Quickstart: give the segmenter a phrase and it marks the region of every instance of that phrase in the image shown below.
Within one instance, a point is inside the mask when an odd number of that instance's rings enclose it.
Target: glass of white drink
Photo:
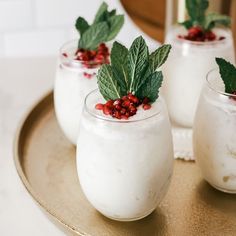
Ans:
[[[89,92],[97,88],[96,74],[99,67],[103,64],[109,63],[109,47],[104,43],[111,40],[119,33],[124,21],[123,15],[117,15],[115,10],[110,11],[109,13],[107,4],[103,3],[96,14],[93,24],[89,25],[86,20],[81,17],[78,18],[75,25],[80,34],[80,39],[71,41],[63,45],[60,51],[59,63],[57,69],[54,90],[54,102],[57,119],[66,137],[76,146],[80,118],[85,97]]]
[[[231,23],[229,17],[221,15],[215,13],[205,14],[206,6],[205,9],[199,10],[201,16],[196,16],[190,9],[193,9],[189,5],[192,0],[186,0],[188,11],[190,16],[190,20],[183,23],[183,25],[178,25],[171,28],[167,34],[166,39],[166,43],[170,43],[173,49],[164,69],[164,74],[166,78],[163,90],[170,116],[173,121],[178,124],[185,127],[192,127],[197,104],[206,73],[216,66],[214,59],[216,57],[222,57],[234,63],[235,59],[232,33],[227,27]],[[196,13],[198,10],[199,6],[194,6]],[[226,27],[222,28],[218,27],[220,23]],[[201,17],[201,20],[195,18],[198,18]]]
[[[236,69],[231,65],[222,59],[218,59],[219,63],[224,64],[226,69],[221,70],[215,69],[208,73],[207,78],[207,82],[202,91],[197,110],[195,120],[193,136],[194,155],[195,155],[197,162],[206,181],[216,188],[222,191],[232,193],[236,193],[236,115]],[[227,83],[227,77],[223,82],[221,78],[230,75]],[[224,89],[229,87],[228,84],[233,90]]]
[[[112,219],[123,221],[130,221],[142,218],[150,214],[158,205],[166,193],[171,179],[173,168],[173,153],[171,129],[166,107],[162,98],[157,96],[162,80],[162,73],[154,71],[166,60],[170,49],[170,45],[165,45],[155,51],[151,59],[145,42],[142,37],[138,37],[133,43],[129,50],[115,41],[111,53],[111,65],[103,65],[98,72],[98,83],[100,91],[96,90],[90,93],[86,99],[80,126],[77,148],[77,167],[80,183],[83,191],[89,201],[99,212]],[[138,79],[144,78],[148,72],[145,82]],[[132,75],[131,71],[136,71],[132,81]],[[115,77],[115,73],[119,74],[120,78]],[[124,85],[127,78],[127,87]],[[123,76],[119,72],[124,72]],[[136,68],[140,69],[138,73]]]

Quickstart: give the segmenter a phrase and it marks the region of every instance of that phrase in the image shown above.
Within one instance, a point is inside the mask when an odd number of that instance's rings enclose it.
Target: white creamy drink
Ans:
[[[209,73],[207,85],[204,88],[200,98],[195,120],[193,137],[194,153],[198,164],[206,181],[216,188],[225,192],[236,193],[236,117],[236,95],[232,95],[224,93],[224,85],[220,77],[218,69]]]
[[[168,33],[166,40],[166,42],[172,44],[172,52],[168,60],[163,69],[164,74],[166,79],[163,85],[163,91],[171,119],[182,126],[188,127],[192,127],[196,108],[202,86],[204,83],[207,72],[216,66],[214,58],[217,57],[222,57],[234,63],[234,51],[232,35],[230,30],[217,28],[212,30],[217,37],[221,37],[221,40],[210,41],[206,42],[196,42],[180,38],[177,37],[186,33],[186,31],[182,26],[178,26],[172,28]]]
[[[97,88],[96,74],[98,69],[101,65],[110,63],[110,51],[107,44],[115,38],[121,29],[124,23],[124,15],[117,13],[116,9],[108,10],[108,5],[104,2],[102,2],[94,17],[93,22],[88,22],[87,20],[80,16],[76,19],[74,26],[80,35],[77,40],[71,41],[63,45],[60,51],[60,59],[56,75],[54,91],[54,102],[57,119],[63,132],[70,141],[75,145],[76,145],[80,119],[81,114],[85,97],[88,93]]]
[[[83,67],[80,61],[74,59],[74,55],[76,48],[77,41],[71,41],[63,46],[61,50],[60,57],[60,61],[57,67],[56,77],[55,81],[54,90],[54,102],[57,119],[62,129],[67,137],[72,143],[76,145],[77,138],[80,118],[83,106],[84,100],[87,94],[91,91],[97,88],[97,81],[95,75],[93,75],[97,73],[97,68],[92,69]],[[67,57],[62,55],[66,52]]]
[[[82,118],[78,141],[77,158],[77,167],[80,183],[83,191],[90,203],[101,213],[110,218],[122,221],[130,221],[142,218],[151,213],[157,206],[163,198],[167,191],[170,181],[173,169],[173,152],[171,130],[169,121],[164,101],[161,97],[153,104],[150,110],[145,111],[139,107],[136,115],[131,117],[127,120],[120,120],[103,114],[94,108],[94,104],[100,103],[103,99],[99,93],[96,91],[90,94],[87,98]]]

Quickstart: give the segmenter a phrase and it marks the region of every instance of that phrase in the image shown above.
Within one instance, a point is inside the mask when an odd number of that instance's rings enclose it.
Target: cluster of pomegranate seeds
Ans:
[[[110,55],[108,47],[103,43],[101,43],[98,48],[97,50],[92,50],[78,49],[75,54],[76,58],[74,59],[81,61],[83,65],[87,68],[94,68],[98,66],[103,64],[107,64],[110,62],[109,59],[109,55]]]
[[[188,29],[188,34],[186,35],[178,35],[178,38],[183,39],[189,40],[192,41],[200,42],[213,41],[217,40],[216,34],[214,32],[210,31],[206,31],[206,32],[199,26],[195,26]],[[222,40],[226,38],[224,37],[219,37],[218,40]]]
[[[111,100],[108,101],[104,104],[98,103],[100,104],[96,104],[95,109],[100,110],[102,110],[105,115],[109,115],[115,118],[119,119],[123,119],[127,120],[129,117],[134,116],[137,112],[138,107],[142,105],[143,109],[147,110],[151,108],[151,104],[149,104],[149,99],[145,98],[141,100],[131,93],[130,92],[127,96],[123,96],[121,99]]]

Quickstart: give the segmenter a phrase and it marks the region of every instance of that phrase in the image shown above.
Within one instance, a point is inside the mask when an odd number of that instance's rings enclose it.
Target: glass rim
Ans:
[[[177,42],[186,43],[192,45],[196,45],[207,46],[219,44],[223,43],[227,40],[226,36],[225,38],[221,40],[207,41],[201,42],[197,41],[193,41],[181,38],[178,38],[176,34],[175,37],[177,41]],[[220,29],[225,31],[229,33],[231,33],[231,30],[229,28],[221,27],[216,27],[216,29]],[[173,28],[183,27],[184,26],[182,26],[178,24]]]
[[[214,92],[216,93],[224,96],[236,98],[236,95],[235,94],[231,94],[220,90],[215,88],[212,84],[210,80],[210,75],[214,74],[212,73],[218,71],[218,68],[213,68],[215,69],[212,69],[208,72],[206,76],[206,80],[208,88],[209,88]],[[216,78],[215,75],[214,78]],[[221,78],[220,74],[219,75]]]
[[[144,118],[140,118],[135,120],[121,120],[110,117],[108,117],[106,118],[105,116],[93,113],[88,107],[87,101],[88,99],[92,94],[99,93],[99,89],[98,88],[94,90],[93,90],[86,95],[84,102],[84,110],[90,115],[97,119],[109,122],[116,123],[134,123],[139,122],[153,118],[153,117],[158,116],[161,112],[161,110],[159,110],[153,114],[149,116]],[[163,100],[162,96],[159,95],[158,99],[159,99]]]

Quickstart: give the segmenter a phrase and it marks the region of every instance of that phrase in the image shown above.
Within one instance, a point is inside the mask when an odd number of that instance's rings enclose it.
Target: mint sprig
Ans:
[[[163,79],[163,75],[161,71],[156,71],[166,60],[169,54],[171,47],[170,45],[164,45],[157,49],[157,50],[150,54],[149,53],[148,47],[144,39],[140,36],[134,40],[129,50],[124,46],[117,42],[114,43],[111,52],[111,65],[102,65],[98,72],[97,81],[98,79],[98,85],[100,92],[106,100],[114,100],[120,98],[125,95],[131,92],[133,94],[142,99],[142,98],[148,97],[151,103],[155,102],[159,95],[159,89],[161,86]]]
[[[216,58],[216,63],[218,64],[220,72],[220,74],[225,86],[225,92],[228,93],[232,94],[236,92],[236,67],[229,62],[222,58]]]
[[[118,34],[124,23],[124,15],[117,15],[115,9],[108,11],[108,6],[104,1],[99,8],[95,16],[93,23],[90,26],[88,23],[83,17],[79,17],[76,21],[75,26],[78,31],[80,34],[80,39],[78,44],[78,48],[81,48],[89,50],[96,50],[100,43],[107,42],[115,38],[117,34]]]
[[[206,12],[209,6],[209,1],[207,0],[186,0],[186,8],[189,16],[189,20],[179,23],[181,24],[186,28],[188,29],[194,26],[199,26],[205,31],[209,31],[217,25],[221,25],[227,27],[229,27],[231,23],[231,19],[228,16],[215,13],[211,13],[207,14]]]

